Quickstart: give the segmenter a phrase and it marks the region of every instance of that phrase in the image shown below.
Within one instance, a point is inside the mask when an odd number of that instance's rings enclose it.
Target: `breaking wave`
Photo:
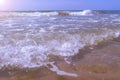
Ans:
[[[47,32],[31,33],[27,34],[19,33],[11,33],[7,34],[1,33],[0,36],[0,66],[1,68],[8,65],[11,65],[25,67],[35,67],[42,66],[48,64],[49,60],[49,55],[55,55],[67,57],[72,56],[78,53],[80,48],[81,49],[84,48],[86,46],[96,45],[100,42],[118,37],[120,34],[120,29],[116,28],[115,30],[109,29],[96,29],[84,31],[74,32]]]
[[[70,15],[81,16],[93,15],[93,11],[89,10],[83,10],[85,11],[75,12],[71,12],[69,13]]]
[[[94,15],[92,14],[96,12],[94,11],[88,10],[84,10],[82,11],[63,11],[57,12],[55,11],[51,12],[53,11],[49,12],[1,12],[0,15],[1,13],[0,17],[4,17],[2,16],[7,17],[13,16],[13,17],[17,16],[15,17],[22,16],[36,16],[43,17],[56,16],[87,16]]]
[[[98,43],[112,39],[120,36],[120,19],[119,14],[115,15],[99,15],[96,16],[94,11],[89,10],[85,10],[83,11],[78,11],[74,12],[70,11],[50,12],[0,12],[0,63],[0,68],[2,68],[5,66],[16,66],[22,68],[32,68],[36,67],[45,66],[50,63],[51,54],[53,56],[61,56],[64,58],[68,57],[73,56],[79,53],[79,50],[85,48],[83,47],[89,46],[98,45]],[[40,16],[44,17],[42,18],[38,17]],[[59,16],[57,15],[61,16],[63,17],[57,17]],[[47,19],[46,17],[42,16],[47,16]],[[90,16],[93,15],[92,17]]]

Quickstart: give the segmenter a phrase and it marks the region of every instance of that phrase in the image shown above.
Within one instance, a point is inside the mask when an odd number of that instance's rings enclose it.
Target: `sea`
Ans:
[[[120,11],[98,10],[82,10],[78,11],[6,11],[0,12],[0,70],[4,67],[15,66],[15,67],[24,68],[34,68],[39,67],[46,66],[50,64],[57,69],[54,65],[53,66],[54,60],[51,61],[49,60],[50,56],[60,56],[64,58],[65,60],[70,57],[80,53],[79,51],[84,48],[87,47],[92,46],[99,45],[99,43],[110,40],[116,38],[120,36]],[[54,69],[50,69],[53,70],[54,72]]]

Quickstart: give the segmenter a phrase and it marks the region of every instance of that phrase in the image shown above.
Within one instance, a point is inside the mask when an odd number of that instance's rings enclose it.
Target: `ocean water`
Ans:
[[[119,37],[120,33],[120,11],[100,11],[85,10],[81,11],[54,11],[42,12],[38,11],[34,12],[0,12],[0,68],[2,68],[6,66],[17,66],[21,68],[32,68],[36,67],[45,66],[52,63],[49,60],[49,55],[61,56],[66,58],[72,56],[73,56],[78,53],[79,53],[79,50],[87,46],[97,45],[99,43],[103,41]]]

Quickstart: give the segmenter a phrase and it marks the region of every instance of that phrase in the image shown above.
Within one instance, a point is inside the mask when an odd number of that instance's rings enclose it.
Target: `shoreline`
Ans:
[[[0,80],[49,80],[47,79],[54,80],[120,80],[120,75],[119,77],[120,71],[120,37],[112,40],[106,41],[95,46],[85,48],[79,51],[79,53],[72,57],[69,57],[69,58],[65,60],[61,57],[53,56],[51,57],[51,61],[55,61],[55,65],[57,66],[59,70],[64,71],[67,73],[74,73],[78,75],[77,77],[61,75],[57,75],[56,72],[51,71],[50,68],[54,67],[50,65],[49,65],[46,67],[35,68],[29,69],[21,69],[9,67],[9,69],[5,68],[0,70]]]

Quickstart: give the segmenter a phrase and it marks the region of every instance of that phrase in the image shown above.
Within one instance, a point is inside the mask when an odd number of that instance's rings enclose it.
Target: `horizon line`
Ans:
[[[64,10],[0,10],[0,12],[35,12],[36,11],[45,12],[58,11],[79,11],[88,10],[92,10],[90,9],[80,9],[74,10],[70,9],[72,10],[62,9]],[[111,11],[118,11],[120,10],[107,9],[91,9],[94,11],[104,11],[102,10]]]

